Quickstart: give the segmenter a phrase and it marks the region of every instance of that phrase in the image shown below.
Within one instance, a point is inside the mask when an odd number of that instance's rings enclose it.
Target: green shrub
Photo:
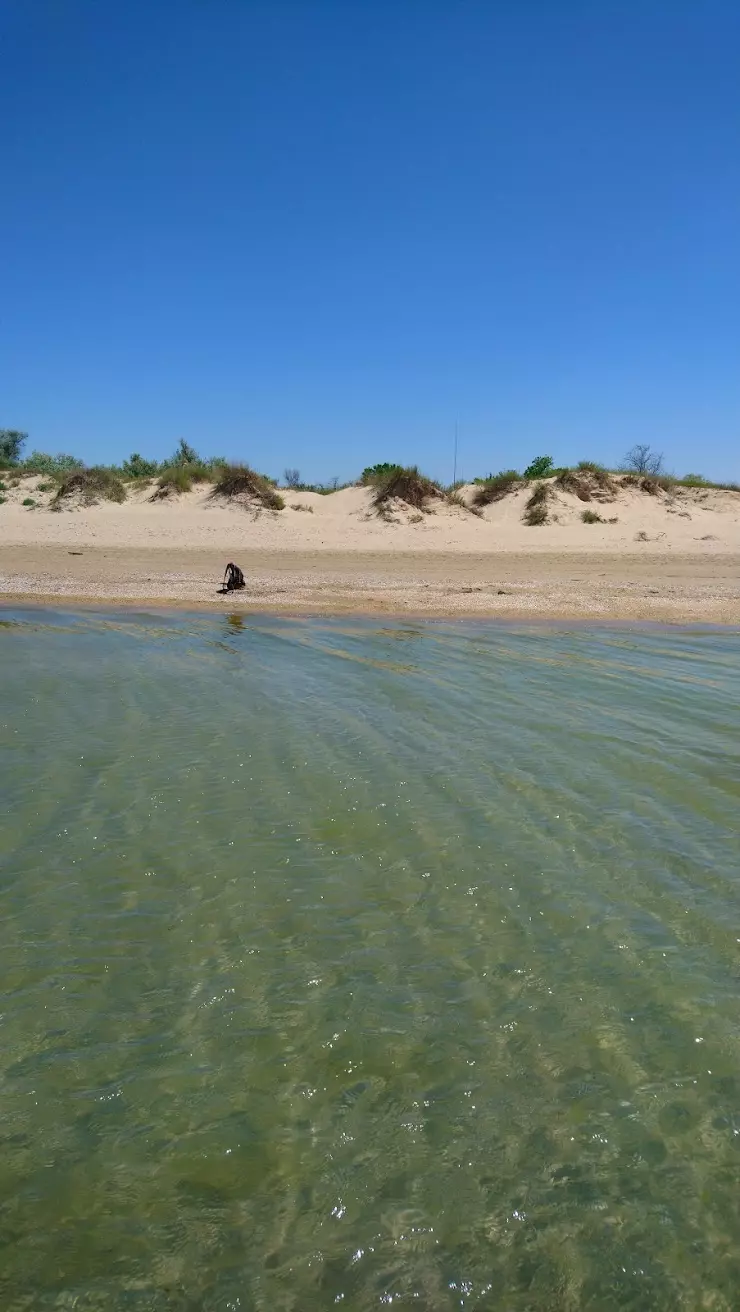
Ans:
[[[37,486],[37,492],[47,492],[53,490],[56,484],[52,481],[46,481],[40,482]]]
[[[584,510],[581,515],[581,519],[584,523],[589,524],[603,523],[605,522],[597,512],[590,510]]]
[[[37,503],[34,498],[29,497],[23,498],[22,504],[23,506],[31,508],[35,507]]]
[[[130,455],[128,459],[123,462],[122,469],[123,476],[128,479],[147,479],[156,476],[159,470],[159,464],[155,461],[151,461],[147,460],[138,453],[135,452]]]
[[[674,483],[679,486],[696,487],[708,490],[726,490],[735,492],[740,491],[740,484],[734,483],[722,483],[709,480],[698,474],[688,474],[682,478],[674,480]]]
[[[194,483],[208,482],[213,481],[214,473],[208,466],[202,463],[186,464],[166,466],[160,473],[157,486],[152,499],[161,499],[191,491]]]
[[[444,494],[439,484],[420,473],[417,467],[409,467],[391,466],[388,472],[373,483],[374,490],[373,503],[376,510],[385,512],[388,502],[398,499],[417,510],[425,509],[427,502],[433,498],[442,498]]]
[[[554,465],[552,457],[544,455],[536,457],[524,471],[524,479],[540,479],[548,477],[555,473]]]
[[[394,472],[402,468],[397,462],[384,462],[367,467],[363,470],[359,482],[364,485],[374,486],[384,481]]]
[[[191,473],[187,466],[182,465],[178,466],[166,466],[160,473],[157,486],[152,499],[160,499],[190,491],[193,485]]]
[[[265,509],[278,511],[284,509],[285,503],[283,498],[276,490],[271,480],[253,470],[248,465],[238,464],[224,467],[220,472],[211,496],[230,500],[240,497],[257,503]]]
[[[6,485],[1,479],[0,481],[0,493],[4,493],[8,490]]]
[[[52,504],[54,509],[61,509],[62,505],[74,495],[78,495],[82,503],[87,506],[95,504],[100,498],[121,504],[126,498],[126,489],[120,478],[108,468],[97,466],[87,469],[72,470],[60,478],[56,495]]]
[[[0,494],[0,505],[5,504],[7,500],[7,496],[6,498],[5,496]]]
[[[702,475],[694,473],[689,473],[682,477],[678,482],[685,486],[691,486],[706,487],[710,485]]]
[[[195,449],[181,437],[172,458],[167,463],[167,467],[183,465],[198,465],[202,464],[201,458]]]
[[[478,483],[473,498],[473,506],[482,507],[500,500],[508,494],[514,491],[517,485],[521,480],[519,473],[513,469],[489,475],[486,479]]]
[[[70,471],[84,468],[83,462],[76,457],[66,453],[57,453],[56,455],[35,451],[23,462],[22,469],[24,473],[56,476]]]

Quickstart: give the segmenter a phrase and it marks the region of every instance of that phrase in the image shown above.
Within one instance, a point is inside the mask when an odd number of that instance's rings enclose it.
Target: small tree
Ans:
[[[195,449],[183,438],[181,438],[173,456],[168,463],[173,466],[176,466],[200,463],[200,457]]]
[[[626,470],[639,474],[657,475],[661,473],[663,466],[663,453],[652,452],[649,444],[636,444],[624,457],[623,465]]]
[[[22,449],[28,437],[27,433],[14,430],[0,429],[0,465],[11,466],[19,463]]]
[[[547,455],[536,457],[524,471],[524,479],[541,479],[550,476],[554,467],[553,457]]]
[[[154,477],[157,473],[159,468],[156,462],[147,460],[138,453],[132,453],[130,457],[123,462],[122,468],[124,476],[131,479]]]
[[[284,471],[284,480],[287,487],[294,490],[300,487],[300,470],[293,468],[286,468]]]
[[[24,469],[31,473],[54,475],[66,473],[74,470],[83,468],[83,462],[78,458],[68,453],[58,453],[54,455],[34,450],[24,462]]]

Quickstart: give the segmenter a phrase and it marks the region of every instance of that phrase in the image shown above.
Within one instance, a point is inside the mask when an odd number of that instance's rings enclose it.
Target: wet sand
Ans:
[[[226,559],[223,549],[98,546],[88,544],[72,547],[58,544],[0,545],[0,601],[10,603],[174,606],[240,612],[409,615],[644,620],[740,624],[740,557],[736,554],[524,552],[395,552],[255,550],[238,558],[248,581],[243,592],[222,595],[219,591]]]

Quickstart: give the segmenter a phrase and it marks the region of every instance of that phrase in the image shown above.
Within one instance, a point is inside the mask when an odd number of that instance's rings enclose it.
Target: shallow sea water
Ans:
[[[0,840],[0,1306],[4,1312],[61,1309],[83,1312],[307,1312],[328,1308],[507,1309],[731,1309],[740,1302],[740,633],[731,630],[307,621],[196,615],[74,614],[4,610],[0,615],[0,791],[6,805]]]

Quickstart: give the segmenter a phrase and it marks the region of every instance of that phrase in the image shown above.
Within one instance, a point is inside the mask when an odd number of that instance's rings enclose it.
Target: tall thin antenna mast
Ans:
[[[457,479],[457,467],[458,445],[458,420],[455,421],[454,446],[453,473],[453,489]]]

